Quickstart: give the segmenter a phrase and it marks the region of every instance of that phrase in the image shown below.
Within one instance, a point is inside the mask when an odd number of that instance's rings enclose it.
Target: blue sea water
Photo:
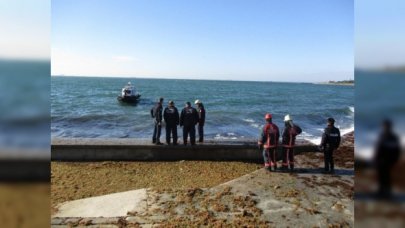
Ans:
[[[373,156],[378,135],[381,131],[381,124],[384,119],[390,119],[393,123],[394,130],[402,140],[402,144],[405,145],[405,103],[403,98],[405,95],[405,73],[401,72],[367,71],[358,70],[355,72],[356,86],[355,98],[356,102],[356,110],[355,125],[356,131],[355,156],[360,159],[370,160]]]
[[[305,83],[256,82],[200,80],[123,78],[52,76],[51,81],[51,137],[116,138],[150,138],[153,130],[153,122],[149,111],[159,97],[165,97],[165,106],[169,100],[173,100],[180,111],[186,101],[194,102],[198,98],[204,103],[207,112],[205,129],[206,139],[229,139],[240,140],[257,138],[260,130],[264,123],[263,117],[265,113],[269,112],[273,114],[274,121],[282,130],[284,115],[291,114],[296,124],[302,126],[304,133],[299,136],[317,143],[325,126],[325,118],[334,117],[343,133],[354,130],[354,87]],[[119,103],[116,98],[120,93],[121,89],[129,80],[134,85],[142,95],[140,102],[136,105],[130,105]],[[162,130],[162,140],[165,134]]]
[[[22,158],[26,156],[33,157],[49,158],[50,152],[49,144],[50,144],[49,98],[50,90],[50,62],[43,60],[16,60],[0,59],[0,108],[1,112],[0,117],[0,154],[2,157],[10,155],[16,158]]]

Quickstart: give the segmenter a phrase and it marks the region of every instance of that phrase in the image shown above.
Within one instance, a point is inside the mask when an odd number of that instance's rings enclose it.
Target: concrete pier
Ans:
[[[157,146],[144,139],[70,139],[52,139],[51,148],[51,160],[54,161],[167,161],[190,160],[247,161],[262,161],[262,154],[257,145],[257,142],[253,140],[239,141],[230,140],[216,141],[209,141],[193,146],[185,146],[180,144],[176,146],[168,145]],[[309,152],[314,152],[318,151],[318,146],[302,141],[297,143],[295,150],[296,153]],[[281,146],[278,150],[278,154],[281,155]]]

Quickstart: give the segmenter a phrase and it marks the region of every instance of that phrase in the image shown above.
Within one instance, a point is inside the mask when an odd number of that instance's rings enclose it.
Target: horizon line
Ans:
[[[197,80],[206,81],[226,81],[247,82],[267,82],[288,83],[305,83],[309,84],[328,83],[335,80],[315,81],[280,81],[274,80],[276,81],[266,80],[242,80],[222,79],[218,79],[190,78],[178,78],[174,77],[172,78],[168,78],[162,77],[164,78],[156,77],[148,77],[140,76],[142,77],[136,76],[106,76],[86,75],[77,75],[51,74],[51,77],[82,77],[103,78],[125,78],[142,79],[146,79],[167,80],[194,80],[199,81]],[[344,79],[347,80],[354,80],[354,78],[350,79]],[[341,80],[336,80],[339,81],[343,81]]]

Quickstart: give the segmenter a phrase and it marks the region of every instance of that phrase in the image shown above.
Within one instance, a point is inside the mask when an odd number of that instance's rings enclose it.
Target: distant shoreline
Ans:
[[[315,83],[313,84],[326,85],[332,85],[347,86],[352,86],[356,85],[353,83],[349,83],[335,82],[317,82],[319,83]]]

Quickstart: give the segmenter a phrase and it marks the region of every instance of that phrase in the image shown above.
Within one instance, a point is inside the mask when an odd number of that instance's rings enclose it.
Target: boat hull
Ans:
[[[139,100],[141,96],[142,95],[136,95],[134,96],[118,96],[117,99],[118,101],[126,103],[137,103]]]

